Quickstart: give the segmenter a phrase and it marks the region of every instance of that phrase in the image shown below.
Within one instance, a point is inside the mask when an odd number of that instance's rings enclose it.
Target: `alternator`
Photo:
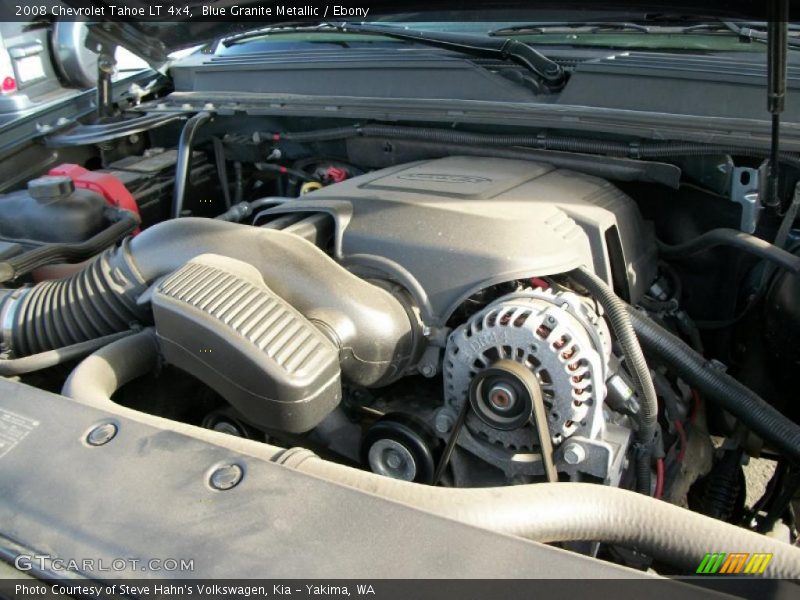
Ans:
[[[468,400],[472,383],[477,375],[499,361],[512,360],[522,365],[534,373],[541,388],[552,443],[556,450],[556,461],[563,460],[566,441],[573,437],[583,440],[597,440],[603,437],[605,426],[603,411],[611,350],[609,330],[589,300],[572,292],[536,289],[504,296],[486,307],[452,332],[448,340],[444,361],[445,406],[457,412]],[[498,421],[498,427],[491,427],[491,418],[472,419],[470,427],[484,440],[514,451],[527,450],[526,446],[536,443],[535,429],[527,422],[513,431]],[[500,414],[507,409],[508,397],[498,388],[496,412]]]

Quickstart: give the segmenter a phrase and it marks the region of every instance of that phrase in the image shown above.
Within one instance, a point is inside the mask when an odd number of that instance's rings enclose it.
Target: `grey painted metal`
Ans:
[[[220,446],[167,430],[4,379],[0,379],[0,409],[36,424],[22,440],[0,457],[0,534],[37,551],[64,557],[95,556],[109,564],[113,557],[194,559],[194,572],[172,572],[167,576],[289,578],[444,577],[569,578],[580,572],[582,577],[643,577],[647,575],[550,547],[482,530],[311,476],[255,456],[254,442],[219,434]],[[206,483],[214,469],[234,463],[242,466],[245,476],[235,488],[220,493]],[[120,429],[112,443],[96,448],[83,443],[88,429],[111,419]],[[103,577],[164,577],[163,573],[121,571],[103,573]],[[485,556],[504,556],[503,561],[487,561]]]

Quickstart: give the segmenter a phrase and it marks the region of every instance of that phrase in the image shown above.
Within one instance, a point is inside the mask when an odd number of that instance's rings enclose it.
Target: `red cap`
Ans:
[[[0,88],[3,93],[8,93],[16,91],[17,87],[16,80],[11,76],[6,76],[2,81]]]

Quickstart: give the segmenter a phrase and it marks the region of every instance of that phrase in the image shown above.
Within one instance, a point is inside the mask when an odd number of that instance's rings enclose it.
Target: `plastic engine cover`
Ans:
[[[429,306],[434,322],[444,323],[459,304],[476,291],[493,284],[513,279],[562,273],[580,266],[589,266],[624,298],[635,301],[646,290],[656,271],[656,250],[651,229],[645,226],[634,202],[609,181],[535,162],[490,158],[457,156],[390,167],[332,185],[269,211],[275,214],[292,211],[327,212],[337,223],[335,254],[337,258],[352,266],[365,265],[406,284],[411,277],[417,284],[406,288],[419,290],[417,302]]]
[[[158,284],[152,298],[156,329],[163,356],[170,363],[190,373],[218,392],[252,424],[267,429],[277,429],[297,433],[313,429],[341,400],[340,368],[337,348],[320,330],[266,286],[259,272],[249,264],[222,256],[206,254],[192,260]]]

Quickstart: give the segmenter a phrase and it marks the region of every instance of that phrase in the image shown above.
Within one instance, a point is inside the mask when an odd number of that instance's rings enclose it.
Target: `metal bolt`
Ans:
[[[451,430],[454,423],[453,419],[451,415],[445,412],[440,412],[435,418],[435,423],[434,421],[435,428],[438,433],[447,433]]]
[[[420,365],[419,370],[422,375],[429,378],[435,376],[436,370],[434,366],[428,363]]]
[[[634,391],[623,378],[616,374],[615,373],[606,383],[609,393],[613,394],[622,401],[627,401],[634,395]]]
[[[576,465],[582,462],[586,457],[586,451],[582,446],[576,443],[570,443],[565,448],[563,452],[564,459],[567,464]]]
[[[242,437],[242,433],[237,426],[233,423],[226,421],[220,421],[215,423],[212,429],[216,431],[239,437]]]
[[[386,454],[386,459],[385,459],[387,466],[393,469],[398,469],[403,465],[403,460],[401,456],[396,451],[392,450],[388,450]]]
[[[86,442],[92,446],[101,446],[109,442],[116,436],[118,429],[116,425],[112,423],[105,423],[95,427],[86,435]]]
[[[516,401],[516,395],[514,389],[510,386],[501,382],[494,385],[489,391],[488,398],[491,405],[498,410],[505,411],[512,409]]]
[[[390,438],[383,438],[376,441],[370,448],[368,452],[368,461],[372,471],[384,476],[407,481],[413,481],[416,475],[417,469],[416,462],[409,449],[399,442]]]
[[[209,483],[212,488],[222,491],[231,489],[240,483],[244,474],[243,470],[239,465],[231,464],[216,468],[209,478]]]

